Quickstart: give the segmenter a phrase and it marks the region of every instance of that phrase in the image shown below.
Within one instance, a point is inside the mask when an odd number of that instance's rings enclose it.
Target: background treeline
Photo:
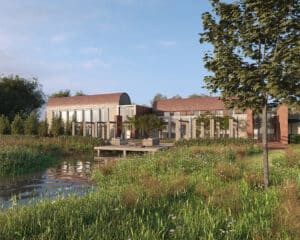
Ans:
[[[62,119],[58,117],[57,118],[53,118],[51,124],[51,128],[49,128],[49,123],[45,120],[39,120],[38,115],[34,113],[23,119],[20,114],[16,114],[13,120],[10,122],[8,117],[2,114],[0,117],[0,135],[37,135],[45,137],[48,136],[55,136],[53,137],[64,135],[71,135],[72,131],[72,126],[71,122],[64,123]]]

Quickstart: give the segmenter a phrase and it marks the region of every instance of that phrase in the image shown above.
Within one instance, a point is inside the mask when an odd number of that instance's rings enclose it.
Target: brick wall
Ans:
[[[288,107],[285,105],[280,105],[277,111],[278,120],[279,126],[278,125],[279,138],[280,136],[279,141],[284,144],[288,144]]]
[[[253,121],[253,111],[249,109],[246,111],[247,117],[247,134],[248,138],[253,138],[254,134]]]

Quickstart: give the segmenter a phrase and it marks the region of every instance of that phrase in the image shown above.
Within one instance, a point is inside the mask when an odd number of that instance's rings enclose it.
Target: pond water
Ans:
[[[46,198],[51,199],[60,196],[66,196],[73,194],[82,195],[96,188],[95,184],[91,179],[91,173],[94,168],[98,168],[100,164],[104,164],[103,161],[84,160],[64,159],[59,162],[56,166],[50,167],[44,171],[16,176],[10,176],[0,177],[0,209],[6,209],[16,204],[21,205],[28,204],[32,204],[42,199]]]

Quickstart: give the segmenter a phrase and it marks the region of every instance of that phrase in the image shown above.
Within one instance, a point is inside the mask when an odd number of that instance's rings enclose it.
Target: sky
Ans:
[[[46,1],[36,0],[0,0],[0,75],[18,75],[25,78],[37,77],[46,95],[65,89],[70,89],[73,94],[78,91],[82,91],[86,94],[96,94],[118,92],[127,92],[135,104],[148,104],[157,92],[170,97],[178,94],[185,98],[191,94],[209,94],[203,81],[204,77],[209,74],[204,66],[203,57],[209,46],[199,44],[199,35],[202,31],[201,13],[212,10],[208,0],[57,0]]]

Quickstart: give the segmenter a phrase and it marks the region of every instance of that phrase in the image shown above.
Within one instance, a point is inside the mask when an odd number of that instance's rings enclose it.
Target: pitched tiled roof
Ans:
[[[105,94],[91,95],[81,96],[63,97],[53,98],[49,98],[48,103],[48,107],[64,106],[77,105],[84,105],[105,104],[109,104],[124,105],[131,104],[131,103],[130,99],[127,93],[111,93],[109,94]]]
[[[209,111],[220,110],[224,110],[226,109],[223,102],[221,101],[219,97],[194,97],[196,98],[178,99],[161,100],[154,103],[154,110],[157,111],[173,112],[194,111]]]

